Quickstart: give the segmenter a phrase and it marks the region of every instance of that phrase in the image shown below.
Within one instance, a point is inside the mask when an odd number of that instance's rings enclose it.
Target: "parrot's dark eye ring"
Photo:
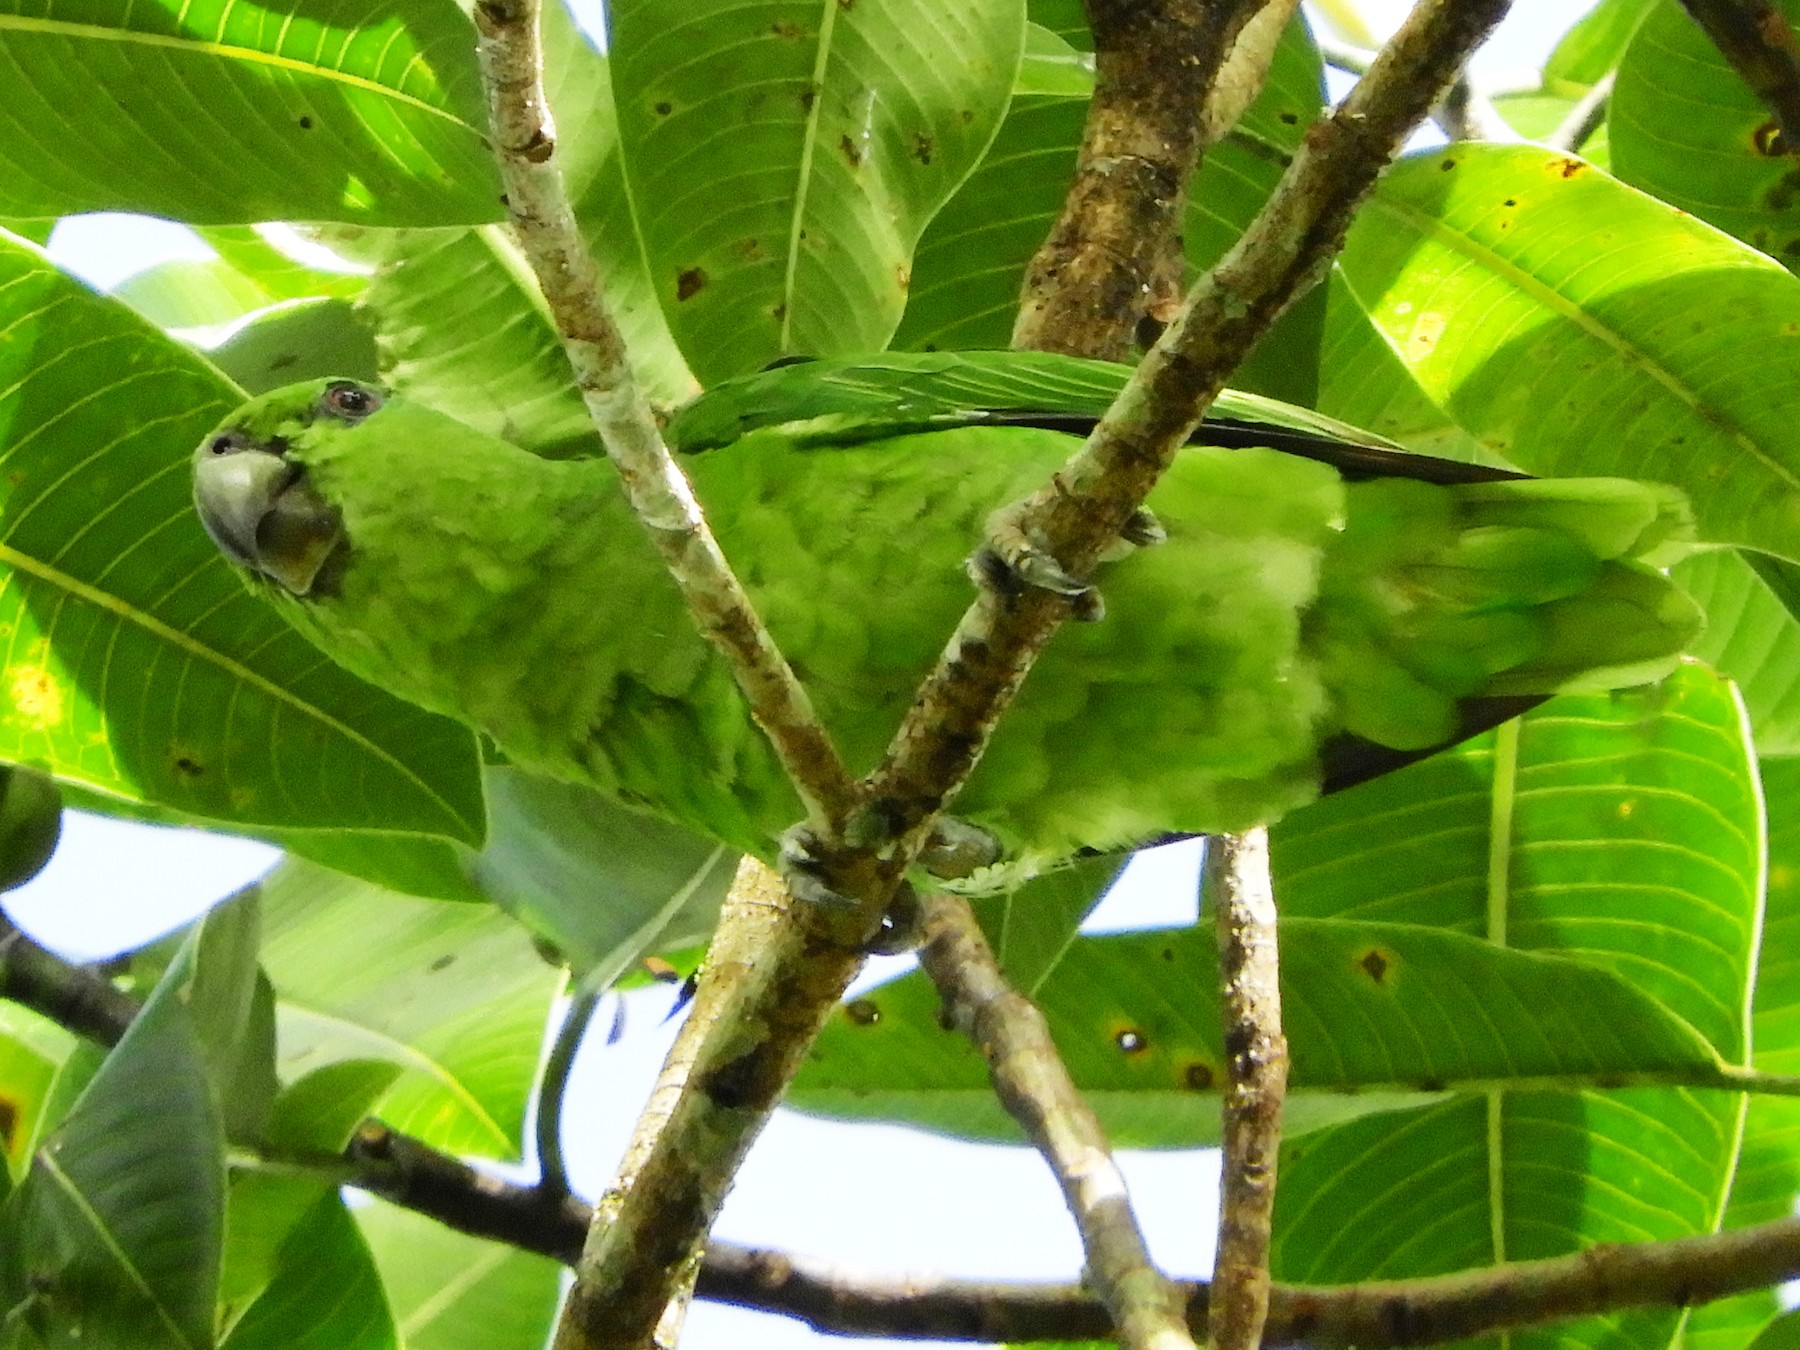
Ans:
[[[321,400],[326,410],[345,420],[356,421],[371,415],[381,407],[382,399],[379,394],[361,385],[348,381],[338,381],[327,386]]]
[[[216,436],[210,443],[208,448],[213,455],[227,455],[243,447],[243,439],[238,433],[227,433]]]

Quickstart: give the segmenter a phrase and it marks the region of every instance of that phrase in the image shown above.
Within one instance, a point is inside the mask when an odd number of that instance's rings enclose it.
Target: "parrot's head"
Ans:
[[[194,498],[199,517],[215,544],[234,562],[277,583],[297,597],[327,589],[347,550],[340,512],[321,496],[307,473],[307,452],[335,434],[357,427],[381,411],[387,395],[381,388],[349,379],[325,379],[276,390],[242,406],[202,441],[194,455]]]

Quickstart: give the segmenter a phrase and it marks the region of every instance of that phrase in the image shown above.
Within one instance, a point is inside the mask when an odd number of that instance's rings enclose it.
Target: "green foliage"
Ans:
[[[32,874],[54,844],[51,778],[76,806],[269,838],[292,855],[269,881],[130,965],[145,1010],[110,1054],[11,1002],[0,1011],[0,1346],[533,1348],[541,1345],[559,1293],[556,1267],[380,1204],[345,1206],[327,1163],[367,1114],[461,1156],[518,1162],[546,1027],[570,975],[599,987],[702,939],[736,857],[708,841],[494,761],[468,734],[332,667],[240,587],[193,520],[186,462],[199,437],[247,394],[330,374],[371,378],[546,457],[591,456],[598,446],[520,252],[501,225],[470,19],[451,0],[0,1],[0,663],[0,761],[14,765],[0,794],[0,887]],[[1690,664],[1654,688],[1558,698],[1499,731],[1291,815],[1273,834],[1295,1080],[1277,1216],[1277,1274],[1320,1283],[1420,1275],[1780,1218],[1800,1199],[1800,1108],[1790,1096],[1736,1090],[1800,1072],[1800,321],[1793,162],[1770,143],[1767,113],[1672,0],[1604,0],[1564,35],[1535,88],[1502,104],[1524,135],[1546,137],[1579,98],[1616,71],[1610,116],[1577,158],[1533,146],[1461,145],[1409,157],[1377,189],[1328,281],[1284,320],[1245,369],[1235,394],[1218,411],[1331,433],[1348,423],[1412,450],[1555,476],[1618,475],[1682,487],[1708,549],[1673,568],[1710,619]],[[1117,385],[1010,371],[977,388],[937,374],[923,353],[1006,345],[1023,268],[1061,206],[1094,77],[1075,0],[872,0],[820,5],[633,0],[613,4],[607,56],[553,3],[545,21],[559,163],[644,387],[662,410],[780,357],[890,358],[892,370],[818,406],[822,441],[908,406],[917,417],[1034,399],[1100,411]],[[1121,1143],[1189,1149],[1215,1140],[1221,1063],[1213,940],[1205,925],[1099,936],[1079,927],[1119,870],[1107,857],[983,900],[980,914],[1012,979],[1042,1004],[1071,1069]],[[938,1025],[936,995],[916,973],[867,992],[833,1018],[792,1096],[801,1110],[1016,1141],[971,1047]],[[1283,37],[1268,88],[1196,178],[1183,233],[1195,275],[1248,225],[1322,109],[1318,51],[1300,22]],[[1800,1326],[1764,1291],[1689,1310],[1589,1319],[1508,1339],[1620,1350],[1781,1350]],[[216,257],[155,267],[100,296],[42,251],[63,215],[128,210],[190,223]],[[727,441],[758,419],[755,383],[670,425],[684,449]],[[266,221],[292,222],[345,260],[300,259]]]

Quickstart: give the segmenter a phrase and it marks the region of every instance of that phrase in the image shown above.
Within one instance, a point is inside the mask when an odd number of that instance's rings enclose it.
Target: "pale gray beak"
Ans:
[[[298,597],[310,594],[322,568],[343,541],[341,518],[308,484],[303,468],[274,452],[220,436],[200,445],[194,460],[194,499],[201,521],[216,545],[233,561],[270,577]]]

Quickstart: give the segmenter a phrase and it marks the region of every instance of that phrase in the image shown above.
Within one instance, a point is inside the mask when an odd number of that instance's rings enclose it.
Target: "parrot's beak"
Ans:
[[[230,558],[271,578],[298,597],[311,594],[322,570],[343,541],[341,517],[308,483],[303,467],[269,450],[249,446],[220,454],[203,444],[195,461],[194,492],[197,512],[211,539]]]

